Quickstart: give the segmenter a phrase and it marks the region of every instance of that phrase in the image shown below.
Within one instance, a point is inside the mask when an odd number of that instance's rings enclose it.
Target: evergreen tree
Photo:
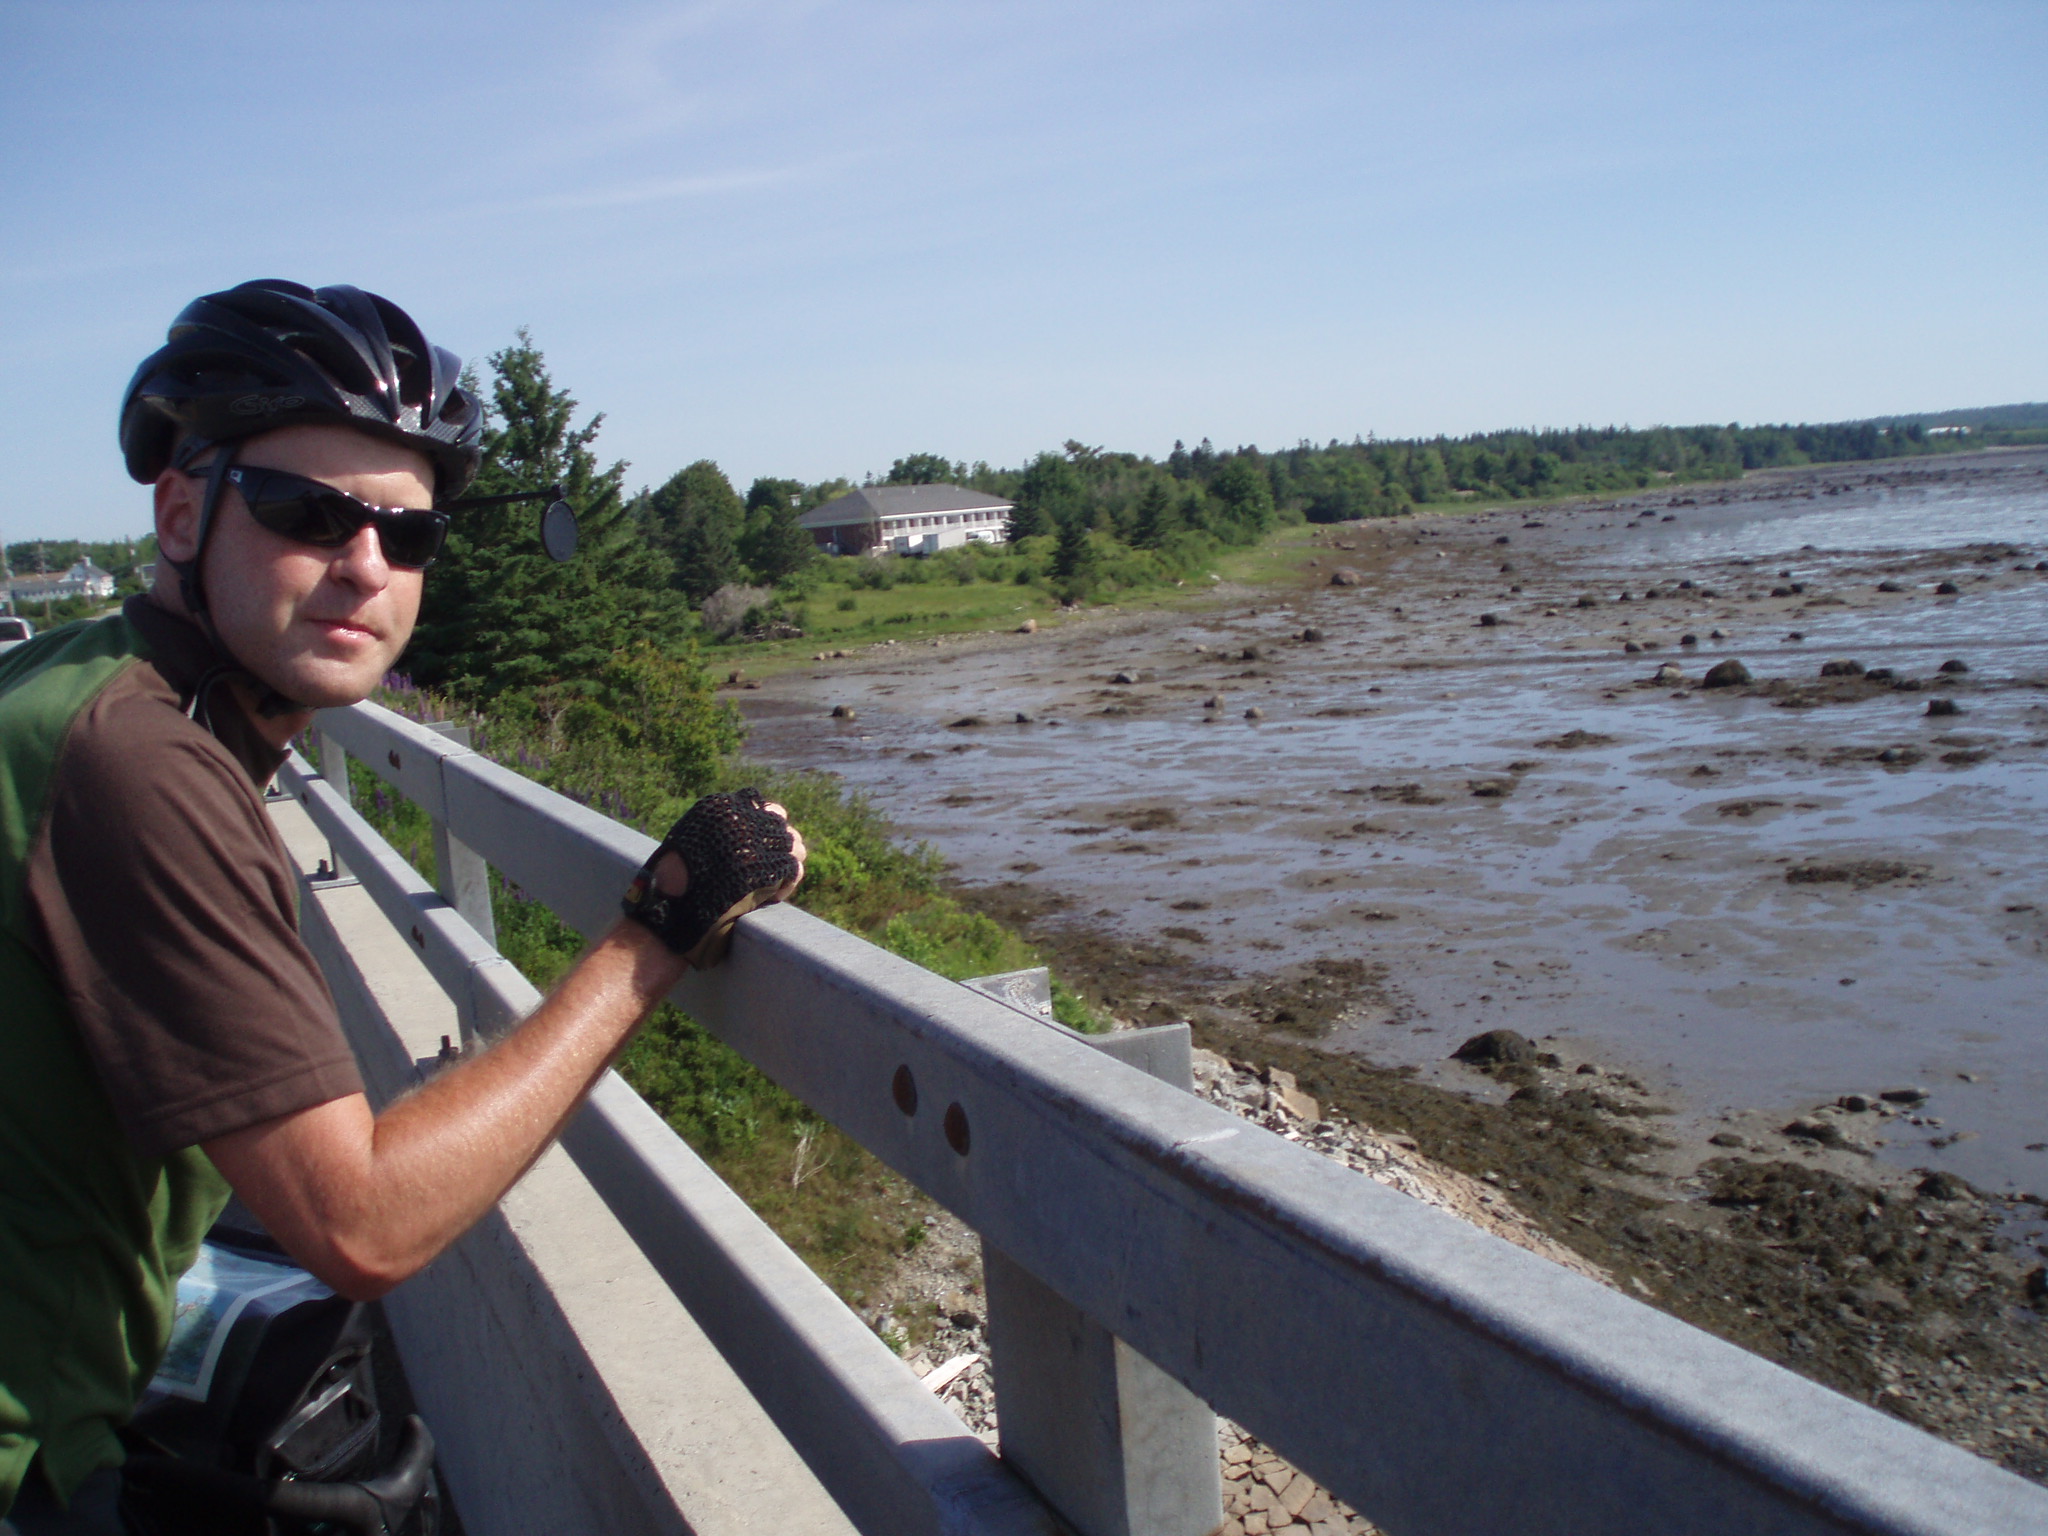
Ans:
[[[1060,524],[1051,569],[1052,575],[1062,583],[1067,596],[1071,600],[1084,590],[1094,554],[1089,538],[1090,531],[1086,523],[1076,517]]]
[[[745,507],[728,479],[713,460],[695,461],[652,492],[649,503],[650,536],[672,557],[674,584],[694,605],[743,575],[736,544],[745,527]]]
[[[757,477],[751,485],[745,501],[745,509],[749,516],[765,508],[793,508],[801,502],[805,488],[800,480]]]
[[[1238,454],[1230,457],[1217,472],[1209,487],[1211,493],[1222,505],[1228,515],[1247,530],[1262,533],[1272,526],[1275,510],[1270,479],[1248,454]]]
[[[1130,541],[1135,548],[1156,549],[1163,544],[1171,527],[1172,511],[1169,493],[1165,484],[1155,480],[1147,485],[1138,502],[1135,525]]]
[[[624,462],[601,468],[592,449],[603,415],[575,427],[576,400],[554,383],[540,351],[522,327],[514,344],[491,356],[482,467],[472,490],[477,496],[546,488],[558,481],[579,517],[579,551],[571,561],[558,564],[545,553],[538,538],[539,503],[456,512],[444,553],[427,574],[419,624],[403,665],[418,682],[482,699],[557,684],[586,690],[615,652],[643,640],[665,650],[680,644],[688,616],[667,586],[667,561],[645,541],[619,494]]]
[[[1022,474],[1015,497],[1011,537],[1022,538],[1050,533],[1070,523],[1083,523],[1087,496],[1086,487],[1074,463],[1058,454],[1047,452],[1039,454]]]
[[[959,478],[964,467],[958,468],[942,456],[930,454],[916,454],[895,460],[884,484],[925,484],[952,483]]]

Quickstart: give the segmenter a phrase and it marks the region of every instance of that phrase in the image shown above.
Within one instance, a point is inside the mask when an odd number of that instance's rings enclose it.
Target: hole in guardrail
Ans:
[[[966,1113],[960,1104],[956,1102],[948,1106],[943,1119],[943,1129],[946,1140],[956,1154],[964,1157],[969,1153],[971,1141],[969,1123]]]
[[[395,749],[387,751],[387,759],[391,768],[399,771],[402,767],[399,753]]]
[[[898,1067],[892,1080],[892,1094],[896,1105],[905,1116],[915,1115],[918,1105],[918,1094],[915,1080],[910,1068],[905,1064]]]

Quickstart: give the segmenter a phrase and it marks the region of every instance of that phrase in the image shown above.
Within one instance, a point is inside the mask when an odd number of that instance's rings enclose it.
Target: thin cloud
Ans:
[[[651,178],[473,206],[464,211],[463,217],[501,217],[505,215],[587,211],[638,206],[718,196],[800,181],[845,165],[849,157],[835,157],[788,166],[676,177]]]

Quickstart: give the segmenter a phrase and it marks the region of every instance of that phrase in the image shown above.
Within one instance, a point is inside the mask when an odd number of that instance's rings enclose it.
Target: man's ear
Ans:
[[[156,479],[153,490],[156,535],[160,554],[171,561],[190,561],[197,549],[201,506],[204,493],[204,480],[167,467]]]

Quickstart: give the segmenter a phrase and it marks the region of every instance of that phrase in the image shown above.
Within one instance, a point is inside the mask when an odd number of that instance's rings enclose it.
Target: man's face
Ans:
[[[388,564],[374,526],[365,526],[345,545],[330,549],[301,544],[255,523],[233,483],[225,486],[204,556],[203,577],[207,605],[221,640],[249,671],[285,697],[315,708],[347,705],[368,696],[407,645],[418,611],[424,573]],[[242,442],[236,464],[282,470],[316,480],[373,505],[390,508],[430,508],[435,484],[431,462],[422,453],[340,426],[285,427]],[[191,478],[196,492],[204,475]]]

